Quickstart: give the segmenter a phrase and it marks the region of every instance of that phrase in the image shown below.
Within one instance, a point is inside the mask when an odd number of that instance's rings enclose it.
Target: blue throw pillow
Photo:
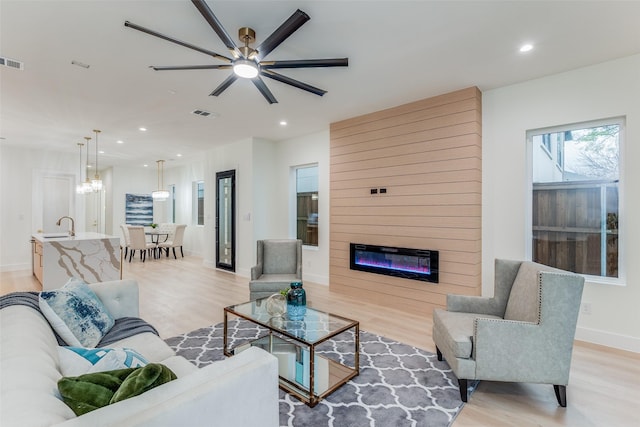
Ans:
[[[39,294],[39,305],[42,312],[56,332],[64,339],[67,344],[78,347],[95,347],[109,330],[113,327],[115,321],[101,301],[88,285],[78,278],[71,278],[61,289],[50,291],[44,291]]]

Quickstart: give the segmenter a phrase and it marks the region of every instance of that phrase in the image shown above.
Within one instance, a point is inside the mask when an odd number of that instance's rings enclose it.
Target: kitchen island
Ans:
[[[92,232],[83,232],[72,236],[63,233],[41,234],[34,234],[32,239],[33,245],[33,273],[40,282],[44,290],[56,289],[61,287],[72,277],[77,277],[88,283],[100,282],[121,279],[120,237]]]

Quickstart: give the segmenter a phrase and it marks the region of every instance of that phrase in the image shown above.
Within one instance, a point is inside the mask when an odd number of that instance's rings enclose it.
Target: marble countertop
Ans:
[[[41,242],[49,242],[56,241],[54,242],[67,241],[96,240],[119,238],[118,236],[109,235],[100,233],[92,232],[80,232],[73,236],[69,236],[68,232],[60,232],[58,233],[41,233],[33,234],[33,238]]]

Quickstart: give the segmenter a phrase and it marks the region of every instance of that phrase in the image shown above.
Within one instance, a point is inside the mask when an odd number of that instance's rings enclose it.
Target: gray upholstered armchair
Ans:
[[[289,288],[291,282],[302,281],[302,240],[286,239],[270,240],[257,240],[257,265],[251,268],[250,297],[251,300],[267,297],[284,289]]]
[[[433,316],[433,339],[436,345],[438,360],[444,357],[458,379],[462,401],[467,402],[467,380],[483,380],[553,384],[558,404],[566,407],[566,387],[568,383],[574,337],[584,282],[583,276],[531,262],[495,260],[495,290],[493,298],[455,295],[447,295],[447,310],[435,309]]]

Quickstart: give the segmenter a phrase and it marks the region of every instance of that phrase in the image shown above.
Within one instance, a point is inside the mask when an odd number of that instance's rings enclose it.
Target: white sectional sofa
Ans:
[[[277,359],[263,350],[251,348],[238,355],[199,369],[183,358],[176,355],[162,339],[150,332],[141,333],[109,345],[134,349],[150,362],[161,363],[169,367],[179,378],[140,395],[78,416],[58,397],[57,382],[62,376],[59,365],[57,341],[47,320],[35,309],[22,305],[13,305],[0,310],[0,423],[1,427],[80,426],[203,426],[278,427],[278,386]],[[115,318],[138,317],[138,284],[132,280],[120,280],[89,285]]]

